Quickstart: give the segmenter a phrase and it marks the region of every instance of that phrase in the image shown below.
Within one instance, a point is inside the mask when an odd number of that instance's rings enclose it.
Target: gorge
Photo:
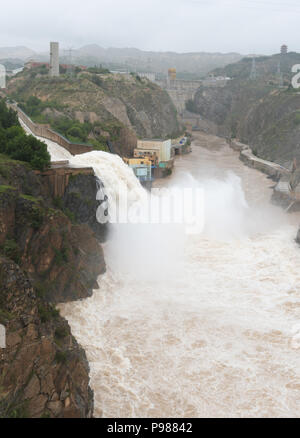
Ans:
[[[148,226],[124,231],[114,230],[104,248],[108,272],[99,280],[100,290],[95,290],[92,297],[83,301],[61,305],[60,310],[69,322],[76,338],[86,351],[91,370],[91,383],[95,396],[95,416],[100,417],[226,417],[230,416],[247,417],[281,417],[298,416],[299,394],[299,303],[298,273],[300,265],[300,253],[295,238],[300,217],[298,213],[288,214],[270,204],[272,182],[264,175],[243,165],[224,140],[204,134],[197,134],[193,146],[193,154],[177,160],[175,175],[168,179],[168,184],[189,187],[200,184],[206,190],[205,229],[201,235],[187,236],[182,228],[149,230]],[[124,174],[123,165],[117,158],[112,158],[112,165],[102,179],[107,185]],[[135,200],[139,198],[140,189],[137,182],[128,178],[127,185]],[[92,164],[96,157],[86,155],[82,162]],[[148,269],[142,269],[143,259]],[[135,240],[142,241],[141,245],[135,244]]]
[[[299,213],[286,214],[283,210],[270,204],[273,182],[261,173],[244,165],[223,139],[202,133],[194,133],[193,154],[177,158],[175,173],[163,182],[156,182],[156,187],[203,188],[205,195],[204,211],[205,227],[201,234],[188,235],[181,225],[164,225],[150,226],[143,224],[110,226],[109,238],[103,247],[107,268],[98,278],[99,290],[95,285],[92,297],[81,296],[82,300],[58,305],[61,315],[66,318],[76,339],[85,350],[90,368],[91,387],[94,392],[94,416],[99,417],[251,417],[298,416],[299,396],[299,300],[298,273],[300,265],[300,253],[295,238],[300,218]],[[47,141],[48,149],[56,161],[69,159],[72,166],[91,166],[106,188],[116,190],[119,183],[126,187],[130,202],[142,208],[146,193],[130,170],[118,156],[99,151],[95,151],[73,157],[56,145]],[[67,398],[50,406],[58,415]]]

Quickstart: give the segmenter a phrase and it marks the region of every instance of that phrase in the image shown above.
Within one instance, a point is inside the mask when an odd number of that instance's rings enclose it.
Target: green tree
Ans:
[[[8,109],[4,101],[0,99],[0,153],[6,154],[13,159],[28,162],[35,169],[43,171],[45,169],[50,166],[50,156],[47,150],[46,144],[38,140],[30,134],[28,137],[20,125],[16,113],[10,109]]]

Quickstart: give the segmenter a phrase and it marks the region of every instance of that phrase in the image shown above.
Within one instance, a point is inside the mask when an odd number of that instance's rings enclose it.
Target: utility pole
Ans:
[[[277,70],[278,83],[280,89],[281,88],[283,87],[283,75],[281,71],[281,64],[279,60]]]
[[[69,63],[68,72],[70,77],[73,77],[73,53],[74,49],[71,47],[67,49],[64,51],[68,53],[67,58]]]

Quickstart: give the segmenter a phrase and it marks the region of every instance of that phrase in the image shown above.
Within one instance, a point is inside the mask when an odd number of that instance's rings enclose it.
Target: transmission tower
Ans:
[[[250,75],[250,79],[252,80],[256,80],[257,78],[257,77],[256,60],[254,56],[253,57],[252,62],[252,66]]]
[[[281,64],[282,63],[278,62],[277,73],[279,88],[283,87],[283,75],[281,71]]]
[[[67,58],[69,63],[68,72],[69,76],[72,77],[73,77],[73,72],[74,74],[73,67],[73,53],[74,49],[71,47],[65,50],[66,53],[67,51]]]

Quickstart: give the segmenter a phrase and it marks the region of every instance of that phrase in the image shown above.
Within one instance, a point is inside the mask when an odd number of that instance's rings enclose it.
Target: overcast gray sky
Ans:
[[[76,48],[88,44],[95,43],[105,47],[135,47],[146,50],[163,51],[169,50],[181,52],[200,51],[210,51],[271,54],[279,51],[279,47],[283,42],[289,45],[290,50],[299,51],[300,41],[299,34],[300,4],[299,0],[119,0],[52,0],[48,1],[26,0],[11,0],[5,2],[1,0],[2,6],[0,14],[1,26],[0,37],[0,47],[9,46],[24,45],[37,50],[48,50],[49,40],[60,41],[61,46],[72,46]]]

